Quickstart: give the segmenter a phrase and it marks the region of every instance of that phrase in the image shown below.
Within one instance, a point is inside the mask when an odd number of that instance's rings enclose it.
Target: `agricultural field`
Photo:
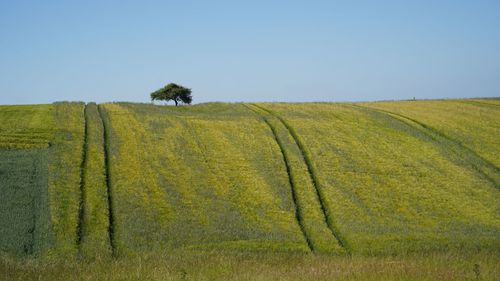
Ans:
[[[178,247],[210,248],[215,247],[238,249],[309,251],[295,218],[295,209],[283,160],[279,147],[267,125],[244,107],[221,104],[211,104],[187,108],[176,108],[147,105],[119,104],[100,105],[108,133],[107,141],[108,145],[109,179],[112,194],[113,226],[113,242],[117,253],[122,254]]]
[[[47,148],[52,137],[54,128],[53,117],[54,105],[20,105],[18,106],[0,106],[0,149],[14,149]]]
[[[448,146],[455,146],[458,153],[465,152],[469,154],[469,161],[488,179],[500,189],[500,157],[498,157],[498,148],[500,144],[500,104],[497,99],[480,100],[432,101],[413,101],[391,102],[381,102],[366,104],[368,107],[387,112],[408,123],[414,123],[413,126],[421,127],[435,134],[448,142]]]
[[[0,251],[13,253],[18,256],[27,255],[32,255],[40,252],[46,245],[50,232],[47,228],[48,224],[47,187],[47,152],[39,149],[28,149],[24,150],[0,151],[0,238]]]
[[[54,246],[51,250],[51,254],[67,256],[74,256],[78,251],[78,230],[80,223],[79,217],[82,198],[82,168],[83,163],[85,130],[84,103],[56,103],[54,106],[54,129],[53,143],[49,151],[48,174],[49,210],[54,238]]]
[[[500,141],[500,102],[496,98],[467,100],[382,102],[370,103],[210,103],[180,107],[127,103],[88,104],[63,102],[46,105],[0,106],[0,280],[66,280],[78,271],[82,280],[94,279],[97,274],[106,275],[109,269],[118,280],[163,280],[162,276],[174,280],[204,279],[247,280],[324,280],[339,279],[378,280],[435,280],[469,280],[479,276],[485,280],[500,279]]]
[[[299,142],[316,178],[316,184],[324,200],[325,210],[329,215],[330,223],[337,228],[339,236],[345,240],[345,244],[352,252],[368,254],[422,252],[470,248],[498,248],[500,235],[498,205],[500,197],[496,183],[490,180],[468,163],[467,151],[456,152],[453,148],[435,140],[433,136],[398,119],[384,113],[346,104],[265,104],[260,106],[280,118]],[[485,138],[493,140],[497,131],[484,129]],[[498,145],[494,150],[499,153]],[[448,102],[443,102],[446,108]]]
[[[54,108],[52,105],[24,105],[22,106],[0,106],[0,225],[0,252],[7,252],[19,256],[39,254],[48,247],[51,240],[50,222],[48,217],[47,190],[48,173],[47,169],[48,163],[48,147],[53,135],[53,127],[52,116]]]
[[[2,228],[7,234],[0,236],[0,244],[9,246],[9,253],[37,255],[74,255],[77,249],[76,245],[80,192],[80,179],[84,130],[83,103],[68,103],[62,102],[46,105],[0,106],[0,166],[2,199]],[[17,226],[14,222],[20,222]]]

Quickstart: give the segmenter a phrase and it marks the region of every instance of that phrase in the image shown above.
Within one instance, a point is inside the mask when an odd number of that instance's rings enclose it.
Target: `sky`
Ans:
[[[408,0],[282,1],[278,0],[206,1],[103,1],[48,1],[0,0],[0,104],[50,103],[56,101],[89,101],[101,102],[118,101],[149,102],[151,92],[172,81],[192,89],[194,103],[215,101],[234,102],[272,101],[293,102],[318,101],[357,101],[478,97],[500,97],[500,0]]]

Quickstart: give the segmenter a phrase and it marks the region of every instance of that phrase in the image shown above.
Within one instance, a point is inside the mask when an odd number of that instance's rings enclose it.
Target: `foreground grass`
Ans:
[[[396,257],[341,257],[283,253],[249,253],[175,252],[169,254],[102,260],[67,260],[63,262],[59,260],[19,260],[7,258],[0,258],[0,280],[498,280],[500,276],[500,266],[498,253],[452,254],[435,254],[424,256]]]

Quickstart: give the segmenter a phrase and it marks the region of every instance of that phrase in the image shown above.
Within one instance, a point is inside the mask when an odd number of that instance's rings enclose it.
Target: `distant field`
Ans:
[[[55,103],[50,105],[0,106],[0,253],[20,257],[83,257],[91,259],[125,258],[161,256],[166,253],[220,251],[252,253],[257,257],[264,254],[291,256],[385,257],[394,255],[404,257],[454,253],[461,257],[487,251],[489,276],[498,276],[494,268],[500,259],[500,103],[498,99],[472,99],[467,100],[379,102],[373,103],[275,103],[239,104],[211,103],[178,107],[128,103],[89,104],[79,103]],[[9,265],[17,263],[3,258]]]

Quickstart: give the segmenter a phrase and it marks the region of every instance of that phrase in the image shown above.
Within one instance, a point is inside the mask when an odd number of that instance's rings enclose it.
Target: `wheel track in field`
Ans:
[[[83,234],[85,207],[85,199],[84,201],[85,193],[85,167],[87,163],[88,138],[88,123],[87,105],[85,104],[83,109],[84,129],[83,137],[82,154],[82,158],[80,166],[80,178],[79,189],[80,193],[78,214],[77,227],[77,239],[76,244],[79,252],[82,240]]]
[[[99,119],[101,120],[103,128],[103,147],[105,170],[105,177],[107,197],[108,215],[108,230],[109,240],[111,251],[111,255],[114,257],[116,254],[115,248],[114,231],[114,219],[113,204],[110,180],[110,173],[109,166],[110,168],[109,157],[108,129],[108,125],[105,120],[102,105],[97,105]]]
[[[294,203],[295,209],[295,216],[302,233],[306,241],[308,247],[310,251],[315,252],[313,245],[305,229],[302,217],[301,210],[298,203],[297,196],[296,187],[291,175],[291,169],[288,158],[285,152],[285,149],[283,144],[279,138],[275,128],[271,124],[266,118],[250,105],[245,104],[245,106],[259,116],[266,124],[270,129],[273,135],[275,140],[278,145],[282,155],[285,164],[286,170],[288,177],[289,183],[291,187],[292,199]]]
[[[483,170],[486,169],[491,171],[495,174],[500,174],[500,169],[494,164],[485,159],[476,152],[463,144],[459,141],[428,125],[419,121],[401,114],[387,110],[354,104],[347,104],[347,105],[361,110],[381,113],[406,124],[411,127],[423,133],[441,146],[446,146],[448,150],[452,151],[460,159],[462,159],[484,178],[492,184],[497,190],[500,189],[500,183],[495,179],[491,177]],[[460,151],[467,153],[462,157]],[[478,165],[474,162],[480,163]]]
[[[274,112],[268,109],[257,104],[251,104],[254,106],[264,111],[277,118],[284,126],[292,137],[294,141],[298,147],[301,154],[305,162],[308,172],[313,184],[320,206],[324,219],[324,221],[333,236],[338,242],[341,247],[345,250],[348,255],[351,255],[352,251],[350,247],[345,239],[334,225],[332,222],[333,218],[332,218],[328,209],[327,208],[324,194],[321,190],[321,185],[315,169],[314,168],[309,154],[306,150],[305,146],[300,139],[295,131],[281,116]]]

